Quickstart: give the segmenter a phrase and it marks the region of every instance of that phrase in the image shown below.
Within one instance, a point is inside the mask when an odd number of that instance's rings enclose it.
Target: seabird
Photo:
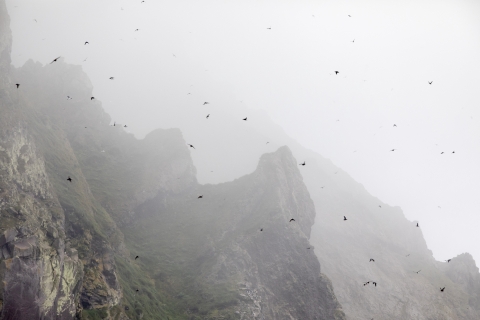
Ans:
[[[20,84],[17,83],[16,85],[17,89],[19,88]]]
[[[347,221],[347,219],[345,215],[344,217],[344,221]]]
[[[196,148],[192,145],[190,144],[189,144],[187,145],[189,146],[194,149]]]
[[[247,121],[247,117],[241,120]]]
[[[67,180],[70,182],[72,182],[72,180],[70,176],[68,176]]]
[[[203,195],[199,195],[201,196],[198,196],[198,200],[199,199],[203,198]]]
[[[305,165],[305,161],[302,163],[298,165],[306,166]]]
[[[55,62],[60,58],[62,57],[60,55],[59,57],[55,58],[50,64],[54,63]]]
[[[290,222],[295,221],[295,218],[294,220],[293,218],[288,221]]]

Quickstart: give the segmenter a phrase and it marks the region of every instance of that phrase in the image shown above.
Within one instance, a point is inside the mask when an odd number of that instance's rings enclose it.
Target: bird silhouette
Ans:
[[[85,45],[89,44],[88,40],[87,42],[86,40],[84,44]]]
[[[90,99],[93,100],[96,98],[92,96]]]
[[[340,71],[335,71],[335,74],[338,74],[339,72]]]
[[[67,180],[70,182],[72,182],[72,180],[70,176],[68,176]]]
[[[369,284],[371,282],[368,281],[363,284],[365,286]]]
[[[261,228],[260,231],[263,231],[263,228]]]
[[[247,121],[247,117],[241,120]]]
[[[136,261],[139,257],[138,254],[135,258]]]
[[[418,274],[421,270],[417,271],[413,271]]]
[[[210,115],[209,113],[206,117],[206,119],[208,119]]]
[[[419,223],[418,224],[417,222],[416,227],[419,227]]]
[[[431,81],[427,82],[431,85],[433,82],[434,81]]]
[[[395,151],[397,149],[391,149],[393,150],[389,150],[391,151]]]
[[[347,221],[347,219],[345,215],[344,217],[344,221]]]
[[[446,260],[444,260],[448,263],[452,260],[450,259]]]
[[[201,195],[197,197],[199,198],[197,199],[202,199],[203,197],[203,195]]]
[[[133,30],[136,32],[140,30],[138,29]]]
[[[271,30],[271,27],[268,27],[270,28],[266,28],[269,30]]]
[[[62,57],[60,56],[56,58],[49,64],[51,64],[55,62],[57,62],[58,59]]]
[[[296,220],[292,218],[288,221],[291,222]]]
[[[355,41],[355,39],[353,39],[352,42],[353,44]]]
[[[128,125],[124,125],[125,129],[127,126]]]
[[[411,254],[407,254],[406,257],[409,257],[410,255]]]
[[[187,145],[189,146],[194,149],[196,148],[192,145],[190,144],[189,144]]]
[[[205,105],[209,104],[209,102],[204,102],[203,105]]]
[[[379,206],[381,208],[382,208],[380,204]]]
[[[452,154],[456,152],[454,151],[453,151]]]
[[[375,262],[375,260],[371,258],[370,258],[369,262]]]
[[[375,286],[376,288],[377,284],[377,283],[372,281],[372,284],[376,285]]]
[[[441,290],[439,291],[444,292],[445,288],[445,287],[439,289]]]
[[[108,79],[113,80],[114,80],[114,77],[111,77]]]
[[[17,89],[19,88],[20,84],[17,83],[16,85]]]
[[[67,96],[67,100],[71,100],[72,98],[69,96]]]
[[[139,292],[139,289],[136,289],[136,292]]]
[[[309,247],[307,247],[307,249],[312,249]]]
[[[302,163],[298,165],[306,166],[305,165],[305,161]]]
[[[396,123],[395,125],[394,123],[393,127],[397,127]]]
[[[444,152],[441,152],[441,154],[444,154]]]

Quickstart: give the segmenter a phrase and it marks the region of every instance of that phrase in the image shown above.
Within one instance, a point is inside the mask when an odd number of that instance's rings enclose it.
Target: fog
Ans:
[[[279,127],[304,146],[328,158],[362,184],[372,194],[388,204],[400,206],[408,219],[419,221],[429,247],[437,259],[443,260],[467,251],[480,260],[480,196],[480,28],[480,3],[476,1],[211,1],[59,1],[7,0],[13,35],[12,63],[18,67],[30,59],[47,64],[60,55],[68,63],[81,65],[92,81],[95,96],[116,122],[128,125],[128,130],[140,138],[156,128],[180,127],[187,142],[196,146],[192,153],[200,183],[215,183],[233,179],[252,171],[261,153],[273,151],[288,140]]]

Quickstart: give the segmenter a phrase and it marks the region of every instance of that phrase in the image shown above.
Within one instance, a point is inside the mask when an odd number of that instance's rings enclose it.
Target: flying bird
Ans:
[[[139,292],[139,289],[136,289],[136,292]]]
[[[348,17],[351,17],[351,15],[348,15]]]
[[[139,29],[135,29],[134,31],[137,32],[135,31],[139,31]]]
[[[209,104],[209,102],[204,102],[203,105],[205,105]]]
[[[114,80],[114,77],[111,77],[108,79],[113,80]]]
[[[247,117],[241,120],[247,121]]]
[[[345,215],[344,217],[344,221],[347,221],[347,219]]]
[[[396,123],[395,125],[394,123],[393,127],[397,127]]]
[[[371,282],[367,281],[369,282],[365,282],[363,285],[365,286],[369,284]]]
[[[16,85],[17,89],[19,88],[20,84],[17,83]]]
[[[263,228],[261,228],[260,231],[263,231]]]
[[[127,126],[128,125],[124,125],[125,129]]]
[[[389,150],[391,151],[395,151],[397,149],[391,149],[393,150]]]
[[[60,58],[62,57],[60,55],[59,57],[55,58],[50,64],[54,63],[55,62]]]
[[[201,195],[197,197],[199,198],[197,199],[202,199],[203,197],[203,195]]]
[[[381,208],[381,205],[378,206]]]
[[[419,274],[419,273],[421,270],[417,271],[413,271],[418,274]]]
[[[352,43],[354,43],[355,39],[353,39]]]
[[[268,27],[270,28],[266,28],[269,30],[271,30],[271,27]]]
[[[96,98],[92,96],[90,99],[93,100]]]
[[[87,42],[86,40],[84,44],[85,45],[89,44],[88,40]]]
[[[191,144],[188,144],[188,146],[194,149],[196,148]]]
[[[441,152],[441,154],[444,154],[444,152]]]
[[[406,257],[410,256],[410,254],[407,254]]]
[[[138,254],[135,258],[136,261],[139,257]]]
[[[340,71],[335,71],[335,74],[338,74],[339,72]]]
[[[307,249],[312,249],[309,247],[307,247]]]
[[[416,227],[419,227],[419,223],[418,224],[417,222]]]
[[[452,154],[456,152],[454,151],[453,151]]]
[[[452,260],[450,259],[446,260],[444,260],[448,263]]]
[[[296,220],[292,218],[288,221],[291,222]]]
[[[206,117],[206,119],[208,119],[210,115],[209,113]]]
[[[72,182],[72,180],[70,176],[68,176],[67,180],[70,182]]]
[[[439,291],[444,292],[445,288],[445,287],[439,289],[441,290]]]
[[[431,85],[433,82],[434,81],[431,81],[427,82]]]
[[[372,284],[376,285],[375,286],[376,288],[377,284],[377,283],[372,281]]]
[[[371,258],[370,258],[369,262],[375,262],[375,260]]]
[[[305,161],[302,163],[298,165],[306,166],[305,165]]]
[[[71,100],[72,98],[69,96],[67,96],[67,100]]]

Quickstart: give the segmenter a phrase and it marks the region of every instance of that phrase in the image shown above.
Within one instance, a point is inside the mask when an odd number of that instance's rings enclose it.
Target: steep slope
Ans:
[[[126,234],[127,243],[136,244],[130,249],[140,255],[140,264],[155,276],[158,286],[166,286],[171,295],[181,299],[176,305],[192,315],[192,319],[214,319],[222,317],[231,318],[238,314],[240,319],[344,319],[343,314],[336,300],[329,282],[320,272],[318,261],[309,246],[308,240],[315,213],[313,204],[290,151],[284,147],[274,153],[263,155],[255,172],[232,182],[216,185],[197,186],[188,192],[177,194],[161,194],[137,209],[138,218]],[[289,222],[292,217],[297,221]]]

